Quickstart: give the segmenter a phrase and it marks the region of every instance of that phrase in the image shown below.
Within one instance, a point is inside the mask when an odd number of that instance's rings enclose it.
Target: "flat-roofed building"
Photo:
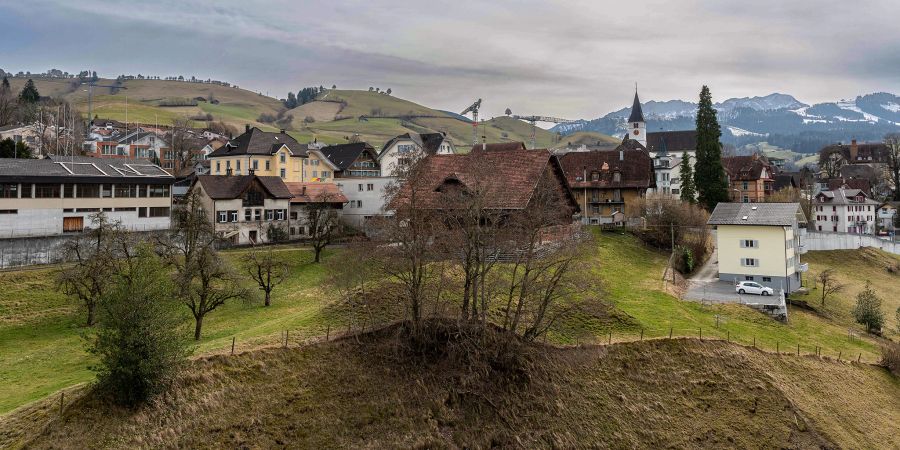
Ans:
[[[170,228],[171,188],[174,178],[158,166],[143,160],[52,156],[44,159],[0,159],[0,238],[31,236],[46,236],[79,232],[91,226],[90,215],[103,211],[110,220],[119,222],[127,230],[144,231]]]

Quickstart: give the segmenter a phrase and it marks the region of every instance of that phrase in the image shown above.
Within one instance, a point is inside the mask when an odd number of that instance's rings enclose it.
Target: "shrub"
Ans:
[[[683,250],[677,256],[676,265],[683,266],[678,269],[687,274],[706,259],[709,249],[709,230],[707,226],[708,214],[703,208],[666,195],[648,195],[630,206],[632,215],[643,217],[645,221],[644,228],[634,229],[634,234],[647,244],[660,249],[671,250],[673,242],[677,250],[680,246]],[[686,256],[689,255],[691,264],[687,264]]]
[[[289,239],[289,235],[286,229],[283,227],[275,225],[269,225],[267,231],[267,237],[268,241],[274,243],[287,241]]]
[[[262,113],[258,116],[257,121],[263,123],[272,123],[278,118],[274,115],[269,113]]]
[[[101,318],[97,331],[91,338],[89,351],[99,357],[99,364],[91,369],[97,372],[97,388],[100,393],[108,396],[117,403],[124,406],[135,406],[164,391],[189,354],[189,348],[183,333],[177,332],[181,320],[176,310],[177,304],[172,300],[173,286],[166,269],[149,245],[143,245],[114,278],[113,287],[103,300],[100,312]]]
[[[306,116],[305,118],[304,116],[303,122],[309,124],[309,123],[313,123],[315,122],[315,118],[311,116]]]
[[[892,342],[887,342],[882,348],[882,353],[881,364],[890,370],[894,375],[900,376],[900,345]]]
[[[880,333],[882,327],[885,319],[883,311],[881,310],[882,298],[878,297],[867,280],[864,290],[857,295],[857,303],[852,312],[856,322],[866,326],[867,331],[874,333]]]

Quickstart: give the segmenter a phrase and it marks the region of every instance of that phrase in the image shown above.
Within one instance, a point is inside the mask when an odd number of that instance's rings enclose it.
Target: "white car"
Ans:
[[[736,292],[740,294],[755,294],[765,296],[769,296],[774,294],[774,290],[771,288],[763,286],[755,282],[749,281],[739,282],[736,286]]]

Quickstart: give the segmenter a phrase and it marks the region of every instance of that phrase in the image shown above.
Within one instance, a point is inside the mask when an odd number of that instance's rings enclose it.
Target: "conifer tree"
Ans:
[[[691,157],[686,151],[684,157],[680,165],[680,172],[681,184],[680,197],[682,201],[690,203],[696,203],[696,188],[693,173],[693,168],[691,162],[690,163]]]
[[[697,135],[697,160],[695,166],[694,179],[699,198],[699,203],[708,210],[712,211],[718,203],[728,201],[728,189],[727,180],[722,163],[721,147],[720,140],[721,132],[711,98],[709,89],[705,84],[701,91],[696,123]]]
[[[36,103],[40,99],[40,95],[32,79],[28,79],[19,96],[20,101],[27,103]]]

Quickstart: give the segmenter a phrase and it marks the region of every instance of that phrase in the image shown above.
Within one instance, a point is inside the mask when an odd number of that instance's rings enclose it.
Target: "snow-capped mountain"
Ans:
[[[723,142],[739,145],[766,141],[772,144],[802,152],[815,152],[826,144],[853,139],[864,141],[882,140],[886,133],[900,132],[900,97],[890,93],[877,93],[860,96],[854,99],[808,105],[790,95],[775,93],[762,97],[731,98],[714,105],[718,112],[723,134]],[[693,129],[697,104],[678,100],[664,101],[650,101],[642,104],[648,131]],[[567,134],[582,130],[599,132],[619,137],[626,132],[626,119],[631,111],[629,106],[596,119],[558,125],[551,130]]]

